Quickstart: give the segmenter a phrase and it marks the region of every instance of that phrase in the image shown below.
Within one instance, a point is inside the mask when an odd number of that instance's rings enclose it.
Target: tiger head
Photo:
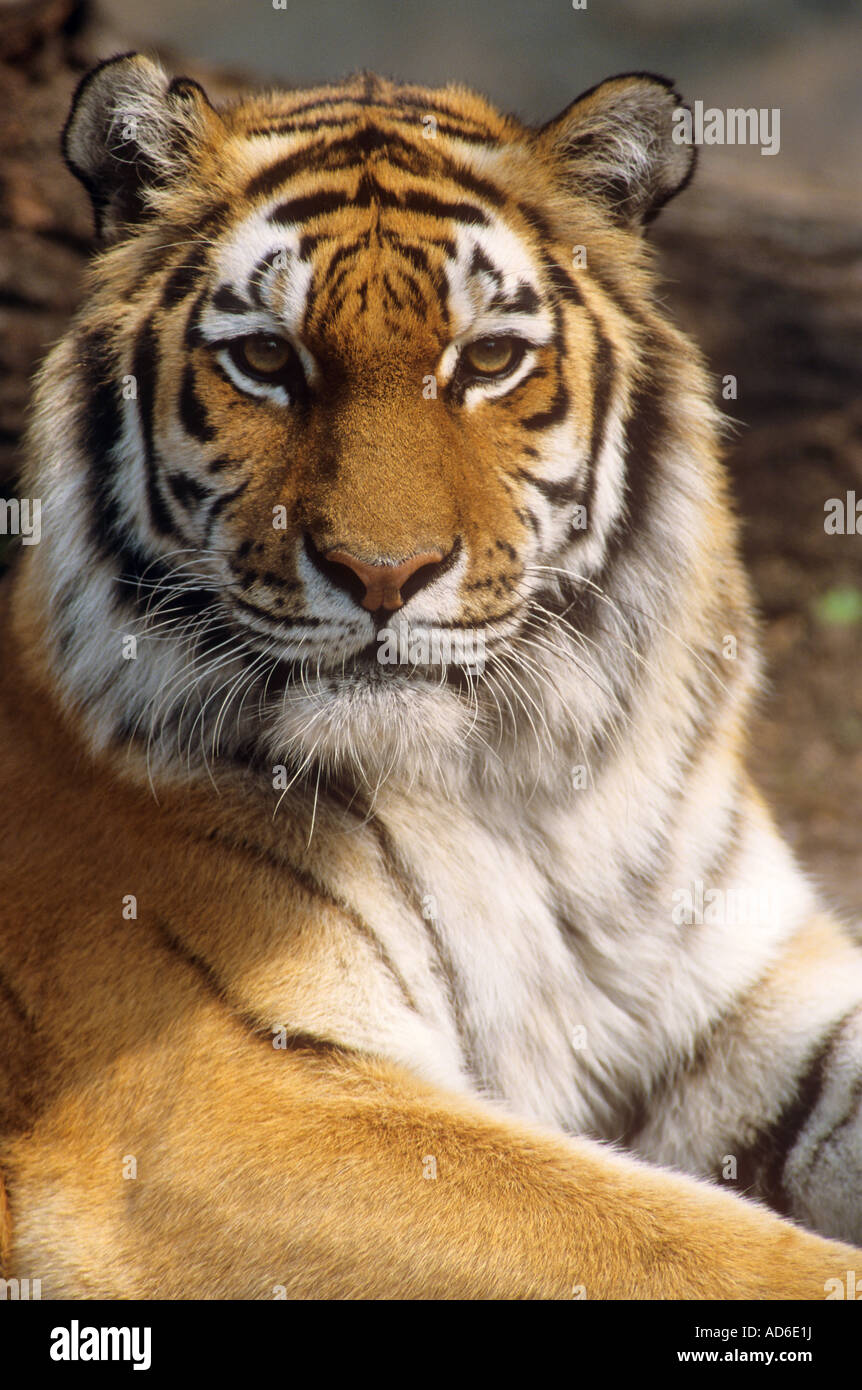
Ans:
[[[637,661],[683,590],[711,592],[702,576],[705,547],[720,557],[727,525],[714,458],[714,415],[695,353],[656,307],[643,227],[691,175],[694,150],[674,137],[680,100],[666,81],[641,74],[607,80],[539,129],[526,127],[460,87],[431,90],[366,76],[309,91],[255,95],[214,107],[196,81],[169,78],[147,58],[130,54],[101,65],[80,84],[63,137],[66,160],[91,195],[101,242],[83,309],[41,372],[30,485],[42,495],[44,541],[36,568],[48,595],[60,687],[101,744],[145,738],[153,758],[267,760],[368,776],[491,747],[499,754],[520,737],[597,739],[613,724],[637,674]]]

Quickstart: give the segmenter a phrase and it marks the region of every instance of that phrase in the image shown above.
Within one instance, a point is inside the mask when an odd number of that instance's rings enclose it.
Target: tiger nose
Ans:
[[[393,611],[400,609],[405,601],[401,591],[409,579],[414,581],[410,588],[411,595],[434,578],[443,559],[442,552],[435,550],[413,556],[398,564],[366,563],[344,550],[334,549],[326,552],[325,558],[331,565],[344,568],[353,574],[364,588],[364,596],[361,600],[361,606],[372,613],[382,608]]]

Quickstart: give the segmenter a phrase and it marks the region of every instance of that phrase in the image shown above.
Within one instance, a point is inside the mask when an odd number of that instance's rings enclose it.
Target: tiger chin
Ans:
[[[851,932],[822,910],[745,773],[746,728],[759,681],[756,628],[723,469],[715,392],[695,347],[666,319],[643,228],[692,175],[693,149],[673,139],[679,97],[662,78],[613,77],[534,130],[464,89],[400,85],[365,74],[316,90],[258,93],[215,107],[199,85],[132,53],[102,64],[81,82],[62,139],[68,165],[91,196],[100,241],[81,308],[37,378],[22,493],[42,501],[42,541],[21,552],[0,596],[3,919],[0,945],[0,1255],[4,1279],[40,1278],[44,1298],[198,1298],[825,1298],[862,1258],[862,953]]]

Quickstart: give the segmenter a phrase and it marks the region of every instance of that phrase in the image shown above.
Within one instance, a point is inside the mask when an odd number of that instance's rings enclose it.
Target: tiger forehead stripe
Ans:
[[[297,105],[266,124],[257,124],[245,132],[249,138],[277,136],[281,134],[343,129],[356,124],[356,109],[373,110],[391,122],[415,128],[430,116],[434,118],[437,133],[466,143],[491,145],[497,143],[504,132],[504,124],[497,133],[465,113],[443,105],[430,93],[420,93],[422,101],[410,102],[402,97],[395,106],[377,100],[342,93],[333,98],[317,98]]]
[[[318,133],[322,130],[328,131],[345,130],[355,125],[355,114],[336,119],[328,119],[322,122],[317,116],[301,120],[285,118],[270,126],[256,126],[246,133],[248,138],[268,138],[291,134]],[[472,146],[491,146],[498,143],[501,137],[492,135],[479,128],[475,130],[466,130],[445,119],[435,116],[436,134]],[[411,115],[387,112],[387,117],[395,123],[414,129],[424,116],[431,115],[431,111],[417,109],[416,113]]]
[[[309,112],[340,107],[378,108],[392,114],[409,113],[411,118],[419,114],[440,113],[469,124],[475,130],[481,130],[489,134],[487,127],[461,109],[444,103],[441,99],[441,94],[430,89],[401,87],[396,97],[397,105],[383,102],[378,95],[353,93],[336,88],[329,89],[333,95],[315,95],[304,101],[297,101],[285,111],[285,117],[303,115]],[[502,118],[497,114],[497,119],[502,125]]]
[[[329,147],[324,137],[304,144],[298,149],[282,157],[274,164],[256,173],[246,186],[243,196],[250,200],[276,192],[280,186],[295,174],[307,171],[312,161],[316,161],[318,155]]]
[[[411,140],[380,125],[366,124],[338,139],[319,138],[288,151],[272,165],[257,172],[246,186],[245,196],[250,199],[275,192],[282,183],[313,168],[315,172],[332,172],[358,166],[361,162],[377,155],[384,156],[382,161],[418,177],[438,178],[441,173],[495,207],[505,203],[505,195],[495,184],[477,174],[461,160],[454,158],[437,147],[432,158],[425,140]]]
[[[347,209],[378,207],[382,209],[416,212],[433,218],[488,226],[489,216],[479,207],[472,203],[447,201],[423,190],[406,190],[403,194],[387,188],[366,171],[360,177],[356,190],[352,193],[343,189],[326,190],[288,200],[276,206],[269,214],[270,222],[291,225]]]

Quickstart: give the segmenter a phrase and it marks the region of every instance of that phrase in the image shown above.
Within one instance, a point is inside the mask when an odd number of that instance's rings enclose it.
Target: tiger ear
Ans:
[[[182,76],[171,81],[159,66],[141,54],[133,53],[111,58],[86,74],[77,88],[62,136],[62,152],[70,169],[86,188],[93,204],[97,235],[106,244],[118,240],[148,213],[148,192],[180,178],[188,169],[192,148],[204,138],[209,123],[220,119],[199,84]]]
[[[662,206],[688,183],[695,169],[696,148],[679,140],[684,126],[677,113],[687,108],[669,80],[648,74],[639,73],[616,76],[589,90],[539,131],[539,140],[562,173],[568,187],[601,202],[619,225],[633,227],[652,221]]]

